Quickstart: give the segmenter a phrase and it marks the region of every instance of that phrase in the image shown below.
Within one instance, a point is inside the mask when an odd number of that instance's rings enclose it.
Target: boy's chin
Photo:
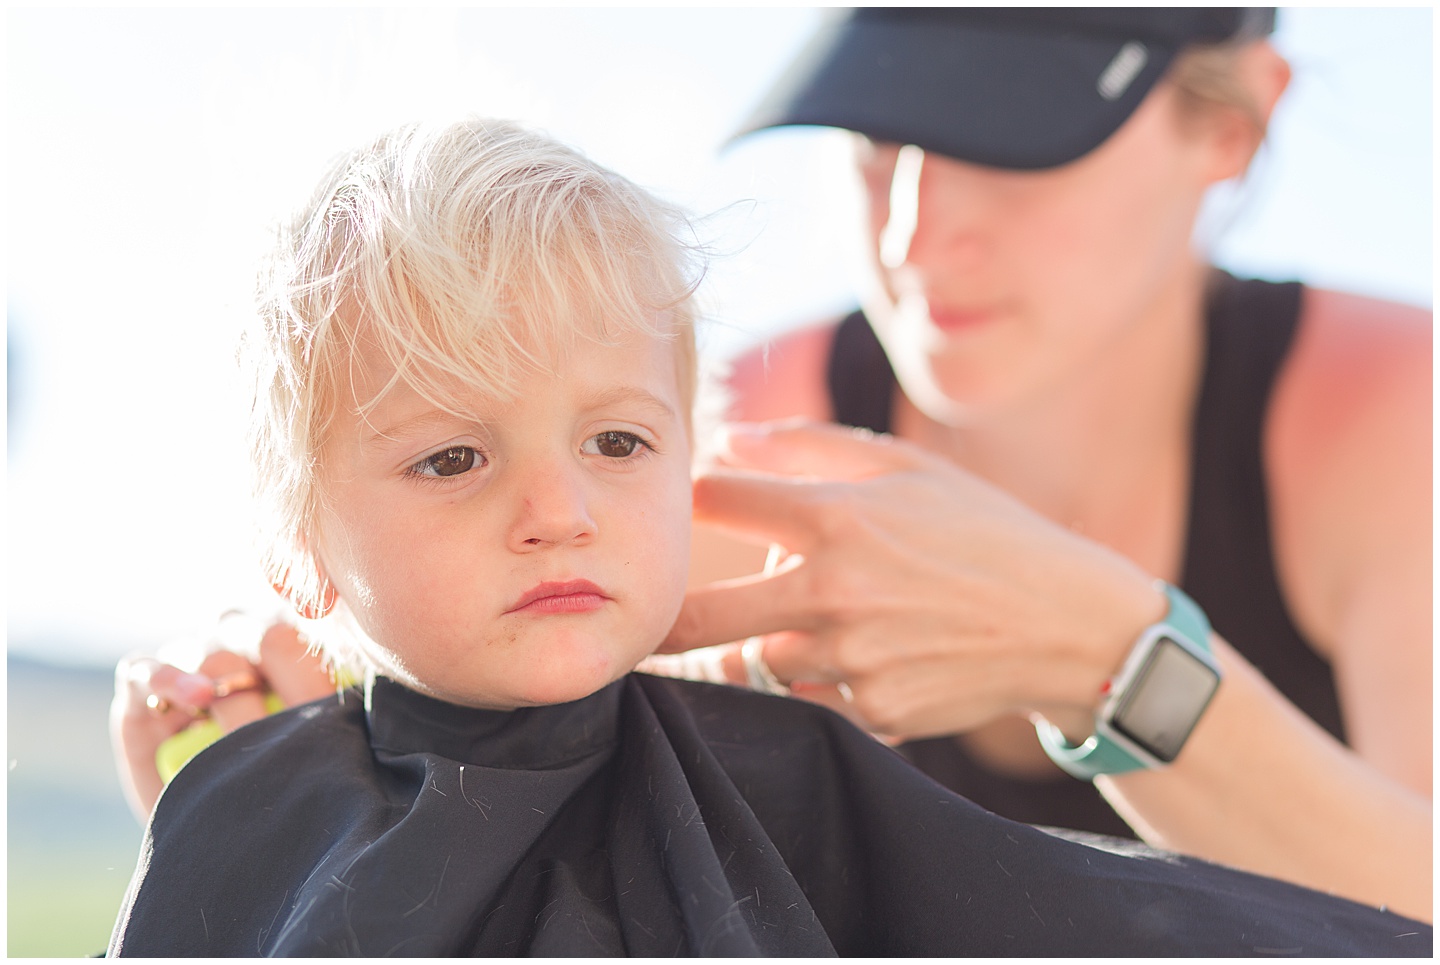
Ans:
[[[507,709],[568,703],[588,697],[629,673],[651,650],[647,646],[632,654],[628,648],[570,646],[557,648],[542,655],[533,655],[500,678],[480,687],[487,693],[456,692],[461,682],[453,677],[445,683],[442,693],[431,692],[452,702],[493,709]]]
[[[536,706],[567,703],[588,697],[631,671],[644,655],[632,661],[612,660],[597,661],[591,665],[553,668],[548,672],[537,672],[520,687],[516,689],[516,706]]]
[[[482,658],[417,666],[394,661],[379,671],[414,689],[447,702],[484,709],[501,710],[574,702],[591,695],[632,671],[636,665],[653,651],[653,644],[636,639],[619,641],[578,634],[557,636],[547,641],[547,646]]]

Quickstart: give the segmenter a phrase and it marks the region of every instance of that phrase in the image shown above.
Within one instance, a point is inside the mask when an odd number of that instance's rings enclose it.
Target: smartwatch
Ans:
[[[1051,722],[1037,717],[1036,728],[1043,749],[1063,770],[1086,781],[1098,775],[1164,767],[1175,759],[1217,690],[1222,676],[1208,645],[1210,626],[1202,610],[1183,592],[1167,583],[1156,582],[1170,604],[1165,618],[1143,631],[1119,671],[1104,687],[1106,698],[1096,713],[1094,734],[1075,746]]]

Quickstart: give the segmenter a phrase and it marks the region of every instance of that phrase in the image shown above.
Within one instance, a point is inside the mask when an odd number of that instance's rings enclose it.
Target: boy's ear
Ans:
[[[320,597],[318,601],[299,597],[287,569],[271,576],[271,584],[276,593],[289,602],[303,619],[315,620],[324,617],[333,609],[338,599],[338,593],[319,560],[312,555],[311,561],[317,573],[320,590]]]
[[[338,599],[338,594],[333,585],[326,579],[322,584],[321,597],[319,601],[298,601],[292,587],[282,580],[272,580],[272,586],[278,594],[287,600],[302,618],[310,620],[317,620],[327,615],[334,607]]]

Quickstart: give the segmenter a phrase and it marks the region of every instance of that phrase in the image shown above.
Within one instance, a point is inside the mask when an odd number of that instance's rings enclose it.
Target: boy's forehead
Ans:
[[[400,361],[373,339],[358,340],[349,366],[341,404],[371,423],[382,410],[393,411],[427,407],[482,421],[535,393],[543,384],[550,393],[559,390],[585,404],[630,403],[665,409],[670,415],[682,416],[678,372],[681,355],[675,338],[631,330],[605,341],[582,337],[561,345],[520,344],[528,359],[517,379],[501,380],[482,358],[472,365],[432,364],[412,353]]]

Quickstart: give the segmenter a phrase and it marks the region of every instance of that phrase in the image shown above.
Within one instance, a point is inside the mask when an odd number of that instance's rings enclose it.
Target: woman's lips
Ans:
[[[987,310],[968,310],[931,307],[928,312],[929,318],[934,326],[943,331],[955,331],[979,327],[995,317],[994,312]]]
[[[523,594],[505,613],[560,614],[586,613],[598,609],[609,599],[597,585],[585,580],[542,583]]]

